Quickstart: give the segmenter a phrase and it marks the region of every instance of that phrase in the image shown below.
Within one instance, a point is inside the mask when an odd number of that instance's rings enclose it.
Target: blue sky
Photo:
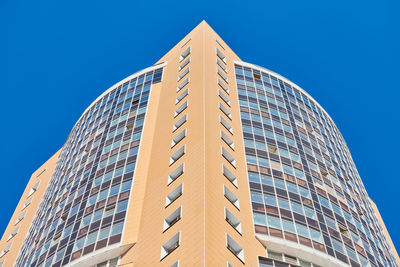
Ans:
[[[1,100],[0,162],[2,185],[0,189],[0,233],[4,230],[32,173],[62,146],[75,122],[88,105],[108,87],[136,71],[152,65],[204,18],[243,60],[268,68],[288,78],[306,90],[323,106],[334,120],[345,138],[370,197],[377,203],[395,245],[400,245],[399,215],[398,211],[400,180],[398,169],[399,134],[400,124],[398,105],[400,90],[398,83],[400,55],[400,29],[399,2],[387,0],[319,1],[195,1],[117,1],[49,1],[1,0],[0,5],[0,78]]]

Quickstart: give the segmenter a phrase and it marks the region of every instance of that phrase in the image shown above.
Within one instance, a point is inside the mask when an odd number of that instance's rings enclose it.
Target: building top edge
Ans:
[[[327,111],[308,93],[302,88],[290,80],[283,76],[275,72],[263,67],[250,63],[249,63],[242,61],[235,60],[234,63],[236,64],[240,64],[240,65],[256,69],[269,73],[284,81],[293,86],[313,101],[328,117],[334,124],[337,128],[336,124]]]
[[[159,68],[167,66],[167,62],[162,62],[141,70],[135,73],[134,73],[120,81],[116,83],[111,86],[93,101],[84,111],[72,128],[73,129],[76,125],[89,110],[102,98],[114,89],[119,86],[132,79],[145,73]]]

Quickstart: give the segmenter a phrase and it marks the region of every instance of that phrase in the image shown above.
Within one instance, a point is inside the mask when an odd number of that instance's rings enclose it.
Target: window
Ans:
[[[231,116],[231,114],[229,110],[221,103],[219,103],[220,110],[230,119],[232,119]]]
[[[185,151],[185,145],[184,145],[179,149],[171,156],[170,161],[170,165],[172,165],[174,163],[180,158],[184,155]]]
[[[259,74],[253,73],[253,77],[256,79],[261,79],[261,75]]]
[[[228,223],[237,231],[241,234],[242,232],[242,228],[241,223],[226,207],[225,210],[225,218]]]
[[[186,129],[183,130],[183,131],[173,138],[172,142],[171,147],[173,147],[181,141],[186,135]]]
[[[161,247],[161,253],[160,260],[161,260],[167,256],[175,250],[180,244],[180,232],[179,232],[175,235]]]
[[[271,145],[267,145],[268,149],[269,152],[272,153],[276,153],[277,149],[277,147]]]
[[[183,184],[181,184],[169,194],[168,195],[166,198],[166,202],[165,207],[167,207],[169,205],[182,195],[183,191]]]
[[[180,80],[185,76],[187,75],[185,74],[188,74],[190,70],[190,67],[186,68],[183,72],[178,75],[178,82]]]
[[[227,86],[219,79],[218,78],[218,83],[221,88],[228,94],[229,94],[229,90]]]
[[[29,199],[28,199],[23,206],[21,210],[23,210],[30,205],[33,199],[33,197]]]
[[[230,101],[227,96],[225,96],[219,89],[219,95],[222,100],[229,106],[230,106]]]
[[[14,237],[18,232],[19,228],[19,225],[13,232],[11,232],[7,240],[8,241]]]
[[[87,145],[84,151],[85,152],[87,152],[83,154],[85,154],[89,152],[91,148],[91,145]]]
[[[4,256],[8,251],[9,253],[9,251],[11,248],[12,243],[10,244],[5,248],[3,250],[0,254],[0,258]]]
[[[284,253],[285,262],[296,265],[298,264],[297,258],[293,256],[285,254]]]
[[[339,225],[338,223],[340,233],[348,237],[349,237],[349,233],[347,228],[339,223]]]
[[[221,116],[220,117],[220,121],[223,126],[232,134],[233,134],[233,129],[229,123]]]
[[[164,224],[163,231],[166,231],[168,229],[178,221],[181,219],[181,214],[182,208],[180,207],[177,209],[164,220]]]
[[[269,250],[268,251],[268,256],[269,258],[281,261],[283,261],[283,255],[282,253]]]
[[[217,58],[217,62],[218,66],[220,66],[226,73],[227,71],[227,69],[225,65]]]
[[[82,248],[83,248],[85,239],[85,237],[81,237],[83,238],[78,239],[75,243],[73,251],[76,251]]]
[[[226,65],[226,58],[224,54],[217,48],[217,55]]]
[[[176,117],[186,109],[188,105],[187,101],[186,101],[175,111],[174,116],[175,117]]]
[[[233,156],[223,147],[221,149],[221,153],[226,160],[234,167],[236,168],[236,162]]]
[[[182,118],[177,121],[173,126],[173,132],[177,130],[179,127],[185,123],[187,119],[187,115],[185,114]]]
[[[17,218],[15,224],[13,225],[17,225],[20,221],[22,221],[25,216],[26,212],[26,210],[22,215]]]
[[[188,48],[181,54],[179,62],[180,60],[180,62],[190,55],[191,49],[191,47]]]
[[[132,104],[132,106],[137,105],[139,103],[139,99],[133,99]],[[117,119],[117,121],[118,121],[118,120]]]
[[[230,170],[223,165],[223,175],[234,185],[236,186],[234,187],[238,187],[237,180],[237,179],[233,173],[229,171]]]
[[[53,240],[59,242],[57,241],[61,236],[61,232],[59,232],[59,233],[54,235]]]
[[[216,39],[216,43],[223,49],[225,50],[225,49],[221,43]]]
[[[108,237],[111,229],[111,227],[106,227],[108,228],[101,229],[100,233],[99,234],[98,240],[102,240]]]
[[[112,226],[111,235],[114,235],[121,234],[123,230],[123,222],[117,224],[115,224]]]
[[[168,185],[174,181],[183,174],[184,170],[184,163],[183,163],[171,173],[169,174],[168,179]]]
[[[183,82],[179,84],[177,88],[177,92],[178,92],[183,88],[189,83],[189,78],[186,78]]]
[[[126,129],[129,130],[133,129],[134,123],[131,123],[126,125]]]
[[[188,40],[184,42],[181,46],[181,48],[185,46],[191,39],[190,37]],[[172,267],[172,266],[171,265],[171,267]]]
[[[221,138],[230,148],[234,149],[234,144],[232,140],[227,136],[229,135],[226,135],[224,131],[221,131]]]
[[[88,235],[86,239],[85,246],[92,244],[96,241],[98,233],[98,231],[96,231]]]
[[[228,83],[228,79],[226,75],[225,76],[225,72],[224,74],[219,68],[217,68],[217,72],[225,81],[226,82]]]
[[[190,89],[187,89],[179,95],[176,100],[176,104],[177,104],[188,95],[188,90]]]
[[[179,67],[179,71],[183,69],[187,64],[189,64],[191,59],[190,58],[189,56],[185,61],[183,61],[181,65]]]
[[[46,171],[46,168],[44,169],[35,176],[38,177]]]
[[[242,247],[227,234],[226,235],[227,248],[237,257],[244,263],[244,252]]]
[[[240,209],[239,201],[238,199],[229,188],[224,185],[224,196],[238,209]]]

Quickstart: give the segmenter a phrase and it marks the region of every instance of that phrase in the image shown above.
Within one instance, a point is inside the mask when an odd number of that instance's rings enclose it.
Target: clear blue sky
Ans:
[[[62,146],[69,132],[85,108],[108,87],[136,71],[152,65],[204,18],[243,60],[266,67],[288,78],[306,90],[324,107],[334,120],[345,138],[370,197],[377,203],[394,243],[400,247],[399,209],[400,195],[400,182],[398,153],[400,149],[399,134],[400,125],[399,112],[400,88],[398,84],[400,55],[400,14],[399,1],[392,0],[314,1],[283,0],[240,1],[172,1],[52,1],[0,0],[0,77],[1,99],[0,163],[2,184],[0,188],[0,232],[3,232],[32,173]]]

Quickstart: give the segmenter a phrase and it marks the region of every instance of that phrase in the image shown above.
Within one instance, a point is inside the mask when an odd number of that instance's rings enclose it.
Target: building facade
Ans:
[[[33,174],[0,242],[0,266],[103,266],[372,266],[400,266],[398,255],[376,207],[368,196],[343,138],[331,118],[319,104],[300,87],[272,71],[242,61],[206,23],[202,22],[154,65],[136,73],[109,88],[86,109],[71,131],[63,147]]]

